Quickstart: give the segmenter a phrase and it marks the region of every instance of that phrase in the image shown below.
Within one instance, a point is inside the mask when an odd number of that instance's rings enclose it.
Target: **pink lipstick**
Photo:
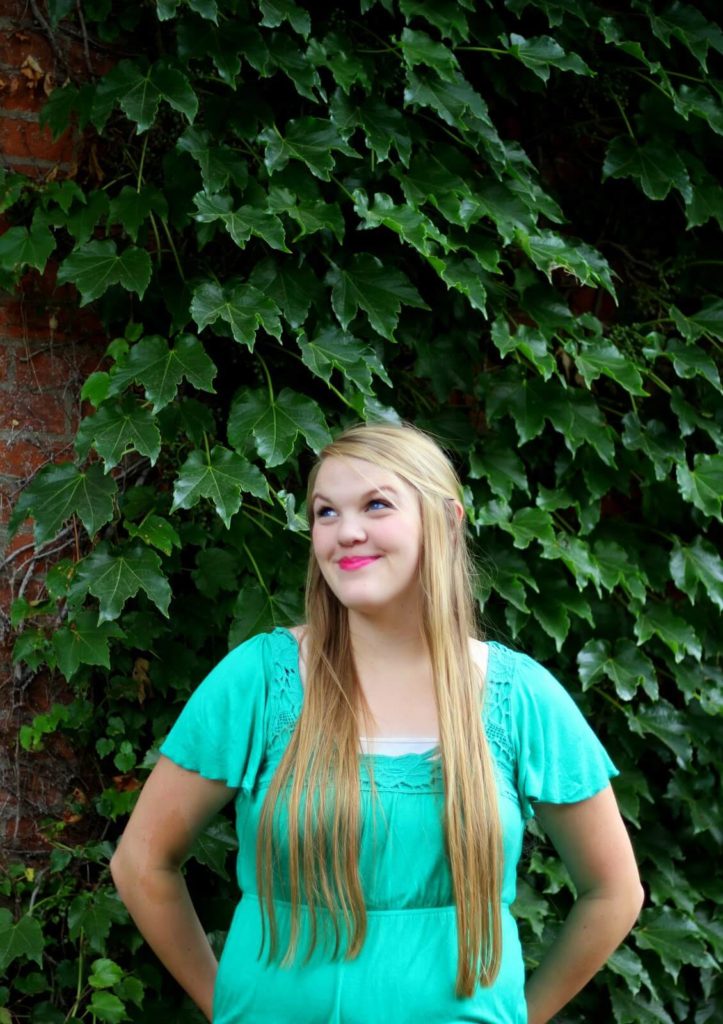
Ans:
[[[360,557],[345,557],[339,560],[338,565],[344,571],[354,571],[374,562],[380,556],[364,556]]]

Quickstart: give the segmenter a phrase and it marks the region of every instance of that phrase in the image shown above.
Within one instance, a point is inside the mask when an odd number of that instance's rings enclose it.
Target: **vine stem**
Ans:
[[[139,194],[143,183],[143,170],[149,137],[149,133],[146,132],[143,143],[140,160],[138,168],[136,188],[136,192]]]
[[[259,569],[257,562],[247,544],[244,541],[243,545],[243,549],[250,561],[254,570],[254,572],[261,587],[271,602],[271,595]]]
[[[274,400],[274,394],[273,385],[269,369],[263,357],[257,351],[256,356],[263,370],[267,384],[269,396],[269,401],[273,406]]]

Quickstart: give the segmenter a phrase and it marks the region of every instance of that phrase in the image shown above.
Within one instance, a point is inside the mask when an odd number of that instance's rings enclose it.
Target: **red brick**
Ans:
[[[33,543],[33,532],[18,532],[7,544],[4,554],[7,556],[20,549],[24,548],[28,545]],[[30,549],[28,549],[28,553],[30,553]]]
[[[6,161],[12,165],[29,158],[38,158],[50,161],[65,162],[73,160],[77,146],[77,140],[70,130],[54,142],[48,127],[41,127],[36,121],[5,116],[0,121],[0,150],[4,155]]]
[[[10,392],[10,401],[2,403],[0,407],[0,429],[18,429],[28,428],[34,431],[42,431],[53,434],[63,434],[66,430],[66,414],[62,397],[47,393]]]
[[[54,67],[54,60],[51,48],[47,39],[42,35],[20,29],[4,35],[0,44],[0,63],[11,69],[20,69],[29,56],[36,61],[42,72],[52,71]],[[3,0],[3,13],[5,17],[10,16],[5,8],[9,0]]]
[[[28,352],[19,351],[16,355],[16,372],[15,381],[18,388],[27,388],[33,391],[60,386],[74,376],[75,371],[68,358],[64,358],[58,345],[51,348],[45,347],[42,351]],[[72,353],[66,350],[66,354],[72,357]]]
[[[42,84],[29,79],[19,72],[0,72],[0,107],[4,111],[27,111],[38,112],[42,107],[46,97]]]
[[[11,380],[14,366],[14,350],[9,346],[0,343],[0,383],[5,383],[9,380]]]
[[[0,440],[0,473],[5,476],[17,477],[21,479],[26,479],[41,466],[50,460],[57,451],[57,446],[49,446],[47,442],[43,442],[26,439],[18,439],[12,441]]]

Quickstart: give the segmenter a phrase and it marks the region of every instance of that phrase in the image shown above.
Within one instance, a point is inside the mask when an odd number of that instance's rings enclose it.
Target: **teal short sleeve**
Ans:
[[[605,750],[569,694],[547,669],[529,657],[519,655],[511,695],[511,714],[518,769],[517,782],[522,811],[525,818],[534,816],[534,802],[572,803],[586,799],[601,791],[618,772]]]
[[[215,666],[192,694],[160,749],[161,753],[182,767],[197,772],[208,779],[222,781],[230,787],[252,792],[265,750],[266,670],[266,635],[259,635],[235,648]]]

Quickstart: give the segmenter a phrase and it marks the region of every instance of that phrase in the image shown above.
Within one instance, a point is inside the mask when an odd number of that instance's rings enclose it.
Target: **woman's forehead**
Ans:
[[[394,472],[363,459],[349,456],[330,456],[323,460],[315,480],[314,493],[324,492],[324,488],[334,488],[344,491],[362,492],[369,489],[392,490],[398,492],[413,492],[413,488]]]

